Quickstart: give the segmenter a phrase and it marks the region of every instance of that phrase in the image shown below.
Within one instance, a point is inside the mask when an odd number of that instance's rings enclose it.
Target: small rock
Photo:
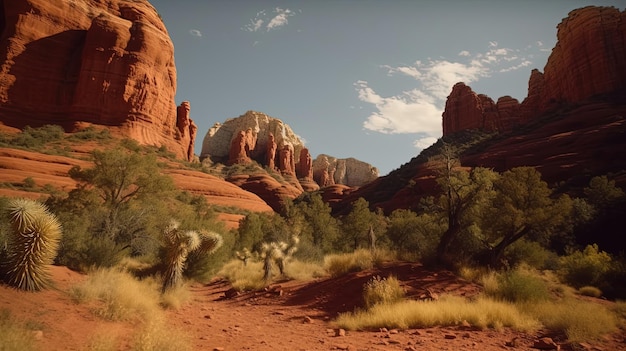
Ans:
[[[204,318],[207,319],[211,319],[211,316],[209,315],[205,315]]]
[[[43,331],[39,330],[35,330],[34,332],[33,330],[33,336],[35,340],[41,340],[43,339],[44,335]]]
[[[447,334],[443,337],[446,339],[453,340],[451,339],[455,339],[458,337],[455,335],[451,334]]]
[[[560,350],[560,345],[554,342],[551,338],[547,337],[538,340],[533,344],[533,348],[534,348],[542,350]]]
[[[383,327],[384,328],[380,328],[379,331],[382,333],[387,333],[388,331],[388,329]]]
[[[303,320],[303,323],[308,324],[312,323],[313,321],[313,319],[311,317],[307,316],[305,316]]]
[[[335,345],[335,349],[340,350],[349,350],[350,346],[351,345],[345,344],[337,344],[339,345]]]
[[[406,351],[417,351],[417,349],[416,348],[412,346],[409,346],[404,349]]]
[[[396,329],[393,329],[389,331],[389,334],[397,334],[400,332]]]
[[[213,351],[223,351],[226,349],[223,347],[215,347],[214,346]]]
[[[335,336],[340,337],[342,337],[346,335],[346,333],[345,329],[339,329],[335,330]]]

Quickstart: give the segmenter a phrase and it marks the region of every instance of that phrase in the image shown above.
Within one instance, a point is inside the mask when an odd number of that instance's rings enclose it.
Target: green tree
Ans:
[[[339,233],[339,223],[331,214],[332,209],[322,198],[318,192],[312,194],[308,194],[298,202],[292,201],[287,201],[285,205],[285,216],[287,221],[294,231],[299,232],[299,237],[303,240],[309,241],[313,247],[317,248],[320,254],[326,254],[330,252],[334,249]]]
[[[432,213],[424,213],[419,215],[411,210],[403,209],[399,209],[392,212],[389,218],[389,225],[386,233],[391,243],[391,247],[399,252],[408,254],[408,256],[416,259],[426,257],[433,258],[438,241],[445,229],[439,215]]]
[[[487,207],[482,218],[482,227],[489,253],[488,263],[493,266],[498,266],[507,247],[525,237],[530,237],[536,241],[546,241],[554,233],[555,229],[566,224],[572,214],[573,202],[566,194],[556,198],[552,198],[552,192],[547,183],[541,180],[541,175],[534,167],[518,167],[505,172],[493,183],[496,193],[491,206]]]
[[[380,212],[374,212],[370,211],[368,202],[363,198],[359,198],[353,202],[351,211],[341,219],[341,225],[342,233],[339,240],[341,246],[343,250],[352,251],[362,247],[372,247],[371,234],[372,232],[376,237],[385,232],[385,222]]]
[[[457,149],[449,144],[444,144],[441,153],[430,160],[435,164],[438,175],[437,181],[443,192],[439,201],[441,210],[445,215],[447,222],[447,229],[443,232],[436,251],[436,257],[441,263],[448,264],[452,263],[450,252],[452,244],[459,236],[465,227],[469,227],[477,213],[488,204],[489,198],[493,196],[493,181],[497,178],[498,174],[492,170],[480,167],[468,170],[460,166]]]
[[[605,175],[601,176],[598,176],[591,179],[588,187],[584,189],[584,193],[589,202],[598,210],[602,210],[613,205],[616,202],[623,198],[625,194],[623,190],[615,185],[615,181],[610,179]]]

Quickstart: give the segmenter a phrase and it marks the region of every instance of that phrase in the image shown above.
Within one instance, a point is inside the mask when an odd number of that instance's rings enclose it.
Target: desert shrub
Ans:
[[[174,287],[168,290],[161,294],[160,303],[164,308],[178,310],[184,303],[188,302],[191,298],[191,294],[187,286],[183,284]]]
[[[556,253],[552,252],[541,245],[537,242],[528,240],[519,240],[507,248],[504,255],[504,258],[510,266],[516,266],[520,264],[526,264],[537,269],[552,268],[558,260],[558,257]]]
[[[327,271],[332,277],[337,277],[352,272],[356,272],[373,268],[374,266],[374,258],[372,252],[369,250],[363,249],[359,249],[351,253],[335,254],[327,255],[324,259],[324,266]]]
[[[237,258],[226,263],[216,275],[223,277],[229,281],[234,289],[241,291],[248,291],[259,290],[266,286],[266,282],[263,278],[263,263],[258,261],[249,262],[245,265]]]
[[[139,281],[129,274],[112,268],[113,269],[98,269],[89,273],[89,277],[84,281],[70,288],[69,294],[76,303],[85,303],[98,301],[93,310],[94,314],[104,319],[116,321],[123,320],[144,322],[159,317],[161,312],[159,305],[160,300],[156,283],[149,281]]]
[[[579,287],[578,291],[581,295],[599,298],[600,297],[602,296],[602,292],[599,288],[591,286],[584,286],[580,288]]]
[[[400,285],[399,281],[393,276],[382,278],[379,276],[373,276],[365,285],[363,294],[366,307],[369,308],[379,304],[390,304],[395,303],[403,299],[405,294],[404,290]]]
[[[424,328],[436,326],[454,326],[464,321],[477,328],[490,328],[499,329],[505,327],[527,332],[537,330],[541,326],[536,319],[531,316],[521,313],[514,305],[507,303],[486,298],[481,298],[471,301],[461,297],[449,296],[445,295],[436,301],[422,301],[408,300],[393,304],[378,304],[367,310],[360,310],[353,312],[343,313],[334,321],[338,326],[349,330],[363,330],[384,328]]]
[[[489,296],[506,301],[513,302],[542,301],[550,299],[550,291],[545,281],[537,274],[529,270],[517,268],[501,273],[495,273],[487,277],[483,281],[485,291]]]
[[[619,317],[625,321],[626,321],[626,301],[621,300],[617,300],[615,304],[612,309],[615,314]]]
[[[105,128],[97,128],[93,126],[88,127],[83,129],[79,131],[69,134],[66,138],[68,140],[84,141],[89,140],[108,140],[112,139],[109,129]]]
[[[14,146],[35,149],[39,148],[52,141],[60,140],[63,138],[64,132],[62,127],[55,125],[45,125],[38,128],[34,128],[27,126],[18,134],[14,137],[11,143]]]
[[[285,267],[284,276],[290,279],[300,281],[306,281],[325,276],[327,274],[325,269],[319,263],[302,261],[297,259],[292,259],[289,264]]]
[[[36,350],[35,344],[32,331],[28,329],[24,323],[14,318],[8,310],[2,309],[0,312],[0,350],[8,350],[6,351],[14,350],[25,351]]]
[[[561,258],[558,272],[563,281],[577,288],[587,285],[596,286],[601,286],[605,284],[607,273],[611,271],[613,263],[613,259],[608,253],[599,250],[598,245],[589,245],[582,251],[576,251],[568,255]]]
[[[604,335],[617,331],[617,318],[609,309],[599,304],[569,298],[555,302],[544,302],[525,304],[520,307],[523,310],[538,319],[545,327],[554,332],[565,334],[570,342],[587,342],[601,339]]]

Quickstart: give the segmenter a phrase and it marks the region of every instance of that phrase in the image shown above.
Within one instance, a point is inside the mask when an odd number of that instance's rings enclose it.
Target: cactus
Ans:
[[[268,243],[264,243],[261,248],[262,256],[264,259],[264,279],[267,283],[272,279],[274,263],[278,266],[281,275],[284,274],[285,263],[297,250],[297,245],[300,239],[296,236],[292,236],[289,244],[283,242],[275,243],[277,242]]]
[[[179,285],[183,278],[183,270],[188,256],[190,252],[195,251],[202,253],[211,254],[217,250],[222,244],[222,237],[218,234],[212,232],[200,231],[179,231],[179,223],[173,220],[169,224],[164,231],[165,255],[164,259],[165,269],[163,275],[163,281],[162,292]]]
[[[46,288],[50,285],[51,281],[48,269],[48,265],[52,264],[57,252],[62,233],[60,224],[57,218],[47,210],[43,204],[29,199],[11,199],[8,204],[8,215],[11,228],[6,248],[7,256],[4,263],[7,283],[19,289],[30,291],[38,291]]]
[[[253,256],[247,248],[244,248],[241,253],[238,251],[235,253],[237,258],[243,262],[244,267],[248,265],[247,264],[248,260]]]

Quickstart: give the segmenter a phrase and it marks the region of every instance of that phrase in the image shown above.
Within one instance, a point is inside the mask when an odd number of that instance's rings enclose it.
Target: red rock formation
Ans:
[[[256,194],[266,202],[274,211],[278,212],[282,211],[285,199],[293,199],[299,196],[302,192],[302,190],[295,187],[291,184],[285,183],[280,183],[275,179],[266,173],[253,174],[255,175],[239,174],[228,178],[227,181],[249,192]]]
[[[269,133],[268,138],[268,140],[266,148],[266,163],[268,168],[272,170],[276,170],[276,155],[277,145],[273,133]]]
[[[482,128],[483,126],[483,111],[480,99],[476,93],[468,86],[461,82],[455,84],[446,102],[445,109],[443,113],[443,135],[447,135],[460,130]]]
[[[312,158],[307,147],[300,150],[300,155],[299,159],[297,176],[300,178],[309,179],[313,180]]]
[[[228,164],[243,164],[250,163],[252,160],[249,155],[251,150],[255,148],[256,144],[256,134],[251,130],[253,129],[249,129],[245,131],[240,131],[237,135],[231,142],[231,148],[230,148]]]
[[[165,27],[154,8],[145,0],[134,1],[114,0],[103,1],[83,0],[60,0],[52,2],[45,0],[13,0],[2,2],[0,44],[0,118],[4,124],[19,128],[29,125],[58,124],[70,131],[77,125],[93,124],[107,126],[114,132],[134,139],[143,144],[165,146],[179,157],[189,160],[193,142],[193,123],[189,120],[188,131],[180,131],[175,100],[176,86],[176,73],[173,44]]]
[[[542,95],[540,108],[543,110],[565,102],[577,102],[599,94],[612,93],[618,91],[624,92],[626,85],[626,12],[613,7],[603,7],[590,6],[571,11],[557,27],[557,42],[550,56],[544,69],[544,91]]]
[[[525,124],[540,115],[540,106],[545,82],[543,73],[536,69],[532,69],[528,84],[528,94],[521,104],[520,109],[520,124]]]
[[[281,173],[289,175],[295,175],[295,158],[294,151],[292,146],[286,143],[279,151],[279,169]]]
[[[612,94],[615,100],[620,101],[626,99],[626,12],[613,7],[603,7],[589,6],[574,10],[558,25],[557,42],[545,66],[543,74],[536,69],[532,70],[528,85],[528,95],[520,105],[518,101],[508,96],[499,98],[496,107],[497,113],[494,113],[493,107],[488,97],[479,94],[480,105],[477,101],[476,94],[463,83],[456,83],[448,99],[443,116],[443,135],[466,129],[475,129],[509,131],[516,126],[524,124],[555,108],[605,94]]]

